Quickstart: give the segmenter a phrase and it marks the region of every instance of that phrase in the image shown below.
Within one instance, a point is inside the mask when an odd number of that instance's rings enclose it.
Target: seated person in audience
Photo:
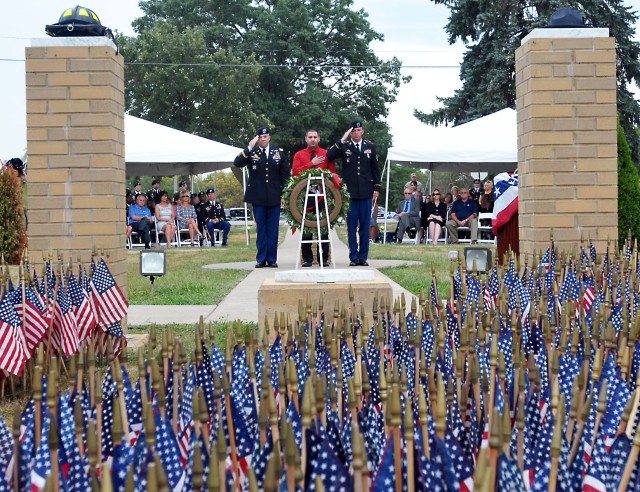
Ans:
[[[165,234],[166,246],[170,247],[176,231],[175,221],[176,215],[173,206],[169,201],[168,194],[166,191],[161,191],[159,195],[160,202],[155,206],[155,215],[157,222],[157,233],[162,232]]]
[[[133,191],[133,195],[136,196],[142,193],[142,189],[141,184],[138,180],[134,184]]]
[[[423,193],[419,190],[417,190],[414,197],[420,205],[420,227],[418,232],[420,240],[425,236],[426,226],[426,220],[425,222],[426,214],[426,210],[427,202],[423,198]]]
[[[450,193],[452,196],[452,202],[454,202],[458,200],[459,196],[459,189],[456,185],[452,185],[451,188]]]
[[[130,191],[131,190],[127,190],[126,199],[126,214],[127,218],[126,233],[126,239],[128,240],[130,236],[132,231],[132,227],[129,224],[128,218],[128,214],[130,206],[133,202],[133,197]]]
[[[200,202],[200,198],[199,200],[198,194],[192,193],[190,196],[190,202],[193,207],[196,207]],[[184,198],[184,194],[182,194],[180,200],[181,203],[182,201],[183,196]],[[183,204],[182,203],[177,204],[179,205]]]
[[[476,245],[477,241],[477,220],[478,210],[477,203],[470,198],[468,189],[464,187],[460,189],[460,198],[453,203],[446,226],[449,234],[449,240],[450,244],[458,244],[458,227],[470,227],[471,243]]]
[[[404,199],[399,202],[396,211],[398,222],[397,241],[401,242],[407,229],[412,228],[419,229],[420,225],[420,204],[416,199],[412,197],[413,193],[411,187],[406,187],[404,191]]]
[[[410,180],[406,183],[404,187],[407,188],[407,187],[416,186],[416,190],[417,190],[421,191],[424,195],[424,188],[423,184],[419,181],[417,179],[417,175],[415,172],[410,175]]]
[[[150,249],[151,238],[150,235],[150,230],[152,222],[152,216],[150,211],[146,206],[146,196],[143,194],[138,194],[135,199],[135,203],[130,206],[128,214],[129,220],[129,224],[132,228],[132,230],[140,234],[145,245],[145,249]]]
[[[453,197],[451,193],[446,193],[444,196],[444,202],[447,208],[447,212],[449,212],[453,203]]]
[[[474,200],[479,203],[480,196],[482,195],[484,191],[483,190],[480,179],[475,179],[473,183],[473,187],[469,189],[469,195],[472,200]]]
[[[372,211],[370,221],[370,242],[376,242],[377,235],[379,234],[379,229],[377,223],[377,218],[379,209],[378,208],[378,204],[376,199],[372,206]]]
[[[226,220],[226,216],[223,203],[216,201],[216,195],[214,187],[207,190],[208,201],[204,204],[203,213],[205,223],[213,242],[214,230],[218,229],[223,231],[222,247],[227,245],[228,235],[231,227],[230,223]]]
[[[429,232],[429,236],[433,245],[437,245],[438,240],[445,225],[447,213],[447,207],[443,200],[441,202],[441,194],[439,189],[435,189],[432,194],[433,200],[432,202],[426,205],[426,221]]]
[[[181,204],[177,206],[177,218],[180,229],[188,229],[192,248],[194,245],[194,240],[196,233],[200,239],[204,235],[201,233],[197,223],[197,215],[195,207],[190,202],[190,195],[185,191],[181,196]]]
[[[207,201],[207,195],[205,191],[201,191],[198,195],[199,203],[196,205],[194,205],[195,211],[196,209],[198,229],[204,233],[205,228],[204,223],[204,207]],[[201,242],[202,244],[202,237]]]

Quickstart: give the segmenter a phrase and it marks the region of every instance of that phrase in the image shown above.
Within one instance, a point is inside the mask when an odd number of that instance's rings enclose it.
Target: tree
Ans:
[[[202,182],[201,188],[205,190],[212,187],[216,190],[216,196],[218,200],[222,201],[227,208],[234,207],[242,207],[244,198],[242,183],[235,179],[233,174],[229,172],[224,171],[215,173],[215,180],[213,173],[207,176]]]
[[[351,10],[353,0],[166,0],[147,0],[139,3],[144,15],[132,23],[140,39],[129,38],[125,42],[125,58],[156,63],[149,66],[127,65],[127,107],[142,115],[145,111],[161,118],[159,122],[217,137],[228,143],[245,145],[259,124],[272,125],[273,141],[291,154],[304,147],[303,137],[305,130],[312,127],[318,129],[325,143],[337,139],[348,127],[353,118],[358,117],[366,123],[367,137],[375,141],[383,158],[390,143],[389,128],[380,118],[386,116],[388,104],[394,101],[401,81],[399,60],[383,61],[377,58],[370,46],[371,41],[383,39],[381,35],[372,29],[363,10]],[[224,84],[240,83],[235,99],[211,97],[211,86],[205,91],[198,90],[204,79],[219,86],[210,74],[214,69],[220,77],[232,78]],[[205,105],[214,116],[206,119],[199,105]],[[242,67],[230,67],[231,63],[219,57],[227,57]],[[193,62],[209,64],[203,67],[184,66]],[[248,98],[241,104],[234,104],[241,94]],[[168,61],[178,63],[174,66],[158,65]],[[145,56],[134,53],[141,47]],[[223,137],[221,127],[229,128]],[[230,74],[240,72],[247,78]],[[225,124],[217,124],[221,117]],[[178,75],[177,84],[172,74]]]
[[[637,199],[640,195],[640,184],[638,172],[631,159],[631,153],[624,133],[619,123],[618,126],[618,237],[618,244],[623,245],[630,231],[633,238],[640,238],[640,204]]]
[[[247,136],[242,134],[244,129],[269,122],[257,116],[253,108],[250,96],[258,86],[260,69],[251,55],[241,61],[228,51],[220,50],[210,54],[205,42],[204,29],[198,26],[179,29],[168,21],[160,20],[136,37],[119,36],[118,41],[126,61],[125,78],[125,90],[127,111],[131,114],[174,128],[233,145],[244,145]]]
[[[0,252],[9,263],[16,264],[20,261],[20,257],[23,249],[27,244],[27,236],[25,224],[25,218],[23,202],[23,191],[21,179],[17,177],[17,172],[12,169],[6,168],[0,169]]]
[[[444,106],[428,114],[415,110],[416,117],[427,124],[436,125],[447,123],[460,124],[507,107],[515,108],[515,65],[514,54],[522,38],[535,28],[547,26],[552,13],[564,6],[570,6],[579,11],[590,26],[610,28],[610,36],[616,37],[617,73],[618,88],[617,95],[618,109],[622,125],[632,149],[632,156],[636,164],[640,162],[640,139],[635,131],[640,121],[640,105],[629,90],[629,84],[640,84],[640,43],[634,41],[637,13],[624,5],[624,0],[551,0],[528,2],[520,0],[506,0],[499,2],[488,0],[431,0],[435,3],[447,5],[451,12],[446,28],[449,42],[462,41],[467,49],[461,65],[460,74],[463,85],[450,97],[437,98]]]

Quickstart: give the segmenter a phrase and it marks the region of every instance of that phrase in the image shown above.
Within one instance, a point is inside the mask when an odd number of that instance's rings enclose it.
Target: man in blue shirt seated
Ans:
[[[150,249],[150,244],[151,240],[150,235],[150,228],[153,220],[150,210],[146,206],[147,197],[143,194],[136,195],[135,203],[130,206],[128,213],[129,224],[132,228],[133,231],[139,233],[142,237],[146,249]]]
[[[449,236],[449,243],[454,244],[458,243],[458,227],[470,227],[471,244],[477,244],[477,223],[478,209],[477,202],[471,199],[468,188],[461,188],[459,191],[459,199],[454,202],[450,210],[449,219],[446,224]]]

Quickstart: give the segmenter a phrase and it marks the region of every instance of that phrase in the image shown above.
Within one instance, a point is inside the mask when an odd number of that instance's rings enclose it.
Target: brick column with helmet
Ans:
[[[109,266],[123,293],[127,293],[125,233],[124,87],[124,61],[112,40],[101,36],[34,39],[26,52],[28,171],[29,187],[29,248],[31,259],[37,263],[43,260],[41,253],[50,249],[63,253],[65,262],[71,258],[75,264],[79,256],[86,266],[93,248],[109,253]]]

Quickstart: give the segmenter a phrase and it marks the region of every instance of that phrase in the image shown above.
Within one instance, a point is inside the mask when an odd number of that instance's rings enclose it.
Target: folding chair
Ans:
[[[132,231],[129,236],[127,240],[127,248],[131,249],[137,247],[144,247],[144,244],[139,233],[135,231]],[[127,218],[127,225],[129,225],[129,218]]]
[[[494,236],[491,224],[493,214],[490,212],[487,213],[479,213],[478,218],[478,243],[493,244],[493,245],[497,244],[497,238]],[[483,221],[487,224],[489,225],[482,225]]]

